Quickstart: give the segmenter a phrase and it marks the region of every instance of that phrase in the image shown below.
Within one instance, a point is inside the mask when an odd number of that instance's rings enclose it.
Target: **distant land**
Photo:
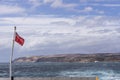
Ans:
[[[120,53],[98,53],[96,54],[61,54],[53,55],[41,56],[37,56],[25,57],[21,57],[14,60],[14,62],[120,62]]]

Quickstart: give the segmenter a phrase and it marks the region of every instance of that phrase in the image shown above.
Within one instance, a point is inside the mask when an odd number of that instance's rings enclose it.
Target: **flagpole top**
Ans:
[[[16,31],[16,26],[14,28]]]

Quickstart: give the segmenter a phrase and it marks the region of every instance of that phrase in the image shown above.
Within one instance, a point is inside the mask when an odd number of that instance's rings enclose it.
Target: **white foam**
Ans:
[[[89,70],[83,71],[75,70],[73,71],[62,71],[60,74],[60,76],[73,77],[94,77],[98,76],[100,79],[101,80],[120,80],[120,74],[114,73],[112,70],[108,71],[95,71]]]

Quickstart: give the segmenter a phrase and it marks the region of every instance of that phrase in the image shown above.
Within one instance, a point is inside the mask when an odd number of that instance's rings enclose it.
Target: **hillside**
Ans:
[[[61,54],[55,55],[41,56],[37,56],[25,57],[21,57],[14,60],[14,62],[99,62],[97,61],[102,62],[120,62],[120,53],[101,53],[97,54]]]

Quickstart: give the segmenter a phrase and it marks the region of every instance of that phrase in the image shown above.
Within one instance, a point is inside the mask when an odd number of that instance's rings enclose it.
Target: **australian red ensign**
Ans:
[[[24,42],[24,40],[21,36],[20,37],[16,31],[15,36],[15,41],[22,46],[23,46]]]

